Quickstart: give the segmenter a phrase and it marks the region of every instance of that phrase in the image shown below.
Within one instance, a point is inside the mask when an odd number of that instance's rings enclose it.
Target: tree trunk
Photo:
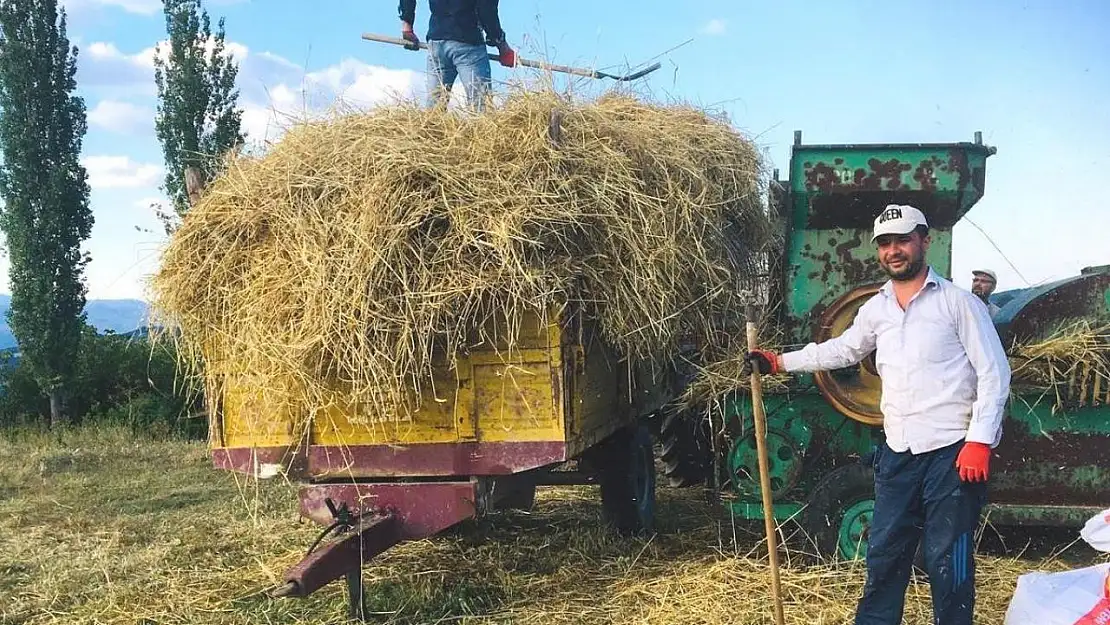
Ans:
[[[63,392],[61,388],[55,388],[49,393],[50,405],[50,425],[51,429],[55,429],[61,426],[68,424],[69,420],[68,416],[65,411],[65,404]]]

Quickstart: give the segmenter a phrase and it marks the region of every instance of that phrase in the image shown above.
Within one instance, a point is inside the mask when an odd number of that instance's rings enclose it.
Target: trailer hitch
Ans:
[[[362,578],[362,566],[364,562],[384,552],[401,541],[400,523],[392,512],[379,512],[360,514],[352,513],[345,502],[338,506],[329,498],[325,502],[334,520],[316,539],[302,560],[287,570],[283,577],[284,583],[269,594],[272,598],[291,597],[305,597],[334,580],[346,575],[349,603],[349,618],[366,619]],[[330,541],[323,542],[333,532],[337,536]]]

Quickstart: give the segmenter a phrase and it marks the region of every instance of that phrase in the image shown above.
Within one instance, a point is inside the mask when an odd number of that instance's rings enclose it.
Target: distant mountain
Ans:
[[[123,299],[125,300],[89,300],[86,305],[87,322],[101,332],[112,331],[119,334],[129,332],[145,324],[147,318],[148,308],[146,303],[139,300]],[[0,293],[0,350],[16,346],[16,341],[7,324],[7,315],[11,300],[10,295]]]

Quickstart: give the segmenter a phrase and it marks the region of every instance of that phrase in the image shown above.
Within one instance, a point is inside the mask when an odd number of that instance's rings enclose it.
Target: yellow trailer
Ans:
[[[400,541],[424,538],[496,507],[530,507],[537,483],[598,482],[606,518],[624,534],[651,530],[654,510],[654,463],[651,436],[639,418],[658,406],[661,386],[636,384],[634,371],[609,348],[593,322],[567,308],[546,315],[526,315],[521,327],[497,344],[476,345],[452,363],[438,363],[432,382],[420,390],[419,409],[402,419],[384,418],[370,405],[350,405],[338,394],[334,406],[310,415],[296,410],[267,411],[248,388],[229,386],[214,424],[213,456],[216,467],[263,477],[283,475],[301,482],[301,512],[324,526],[337,525],[362,547],[353,549],[341,539],[315,551],[286,574],[286,586],[277,594],[302,596],[345,574],[356,575],[360,563]],[[576,470],[565,472],[569,460],[578,460]]]

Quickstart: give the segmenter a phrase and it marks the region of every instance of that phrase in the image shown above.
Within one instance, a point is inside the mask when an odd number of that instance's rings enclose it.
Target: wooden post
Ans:
[[[199,169],[193,166],[186,166],[184,172],[186,190],[191,205],[198,204],[204,186],[203,177]]]
[[[772,577],[772,590],[776,625],[784,625],[784,617],[780,585],[776,533],[773,510],[768,455],[766,447],[766,417],[763,403],[760,373],[753,365],[751,376],[752,401],[761,489],[766,535],[768,546]],[[759,348],[757,337],[754,306],[748,305],[746,309],[746,329],[748,350],[752,351]]]

